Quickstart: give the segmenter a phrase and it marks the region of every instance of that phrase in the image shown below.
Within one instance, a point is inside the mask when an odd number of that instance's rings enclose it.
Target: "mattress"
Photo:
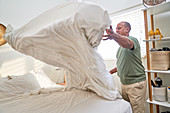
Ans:
[[[23,75],[9,75],[6,77],[0,77],[0,113],[106,113],[132,113],[132,111],[130,103],[122,99],[109,100],[109,99],[104,98],[93,91],[91,90],[84,90],[76,88],[71,88],[70,90],[66,90],[66,86],[59,85],[54,82],[45,74],[43,70],[40,70],[36,72],[32,71]]]
[[[36,92],[38,92],[39,93],[35,93],[35,91],[31,93],[29,92],[25,93],[22,95],[15,96],[1,100],[0,103],[0,113],[132,113],[132,109],[131,108],[130,103],[122,99],[117,99],[113,101],[108,100],[101,97],[96,94],[97,93],[92,92],[75,89],[74,88],[68,91],[58,91],[60,90],[55,91],[55,88],[45,88],[47,89],[42,89]]]

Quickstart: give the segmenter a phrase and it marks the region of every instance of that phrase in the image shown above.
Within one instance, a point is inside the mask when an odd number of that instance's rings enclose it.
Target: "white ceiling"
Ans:
[[[96,3],[100,5],[109,11],[109,13],[113,13],[116,12],[129,8],[142,4],[142,0],[81,0],[84,1],[88,1]]]

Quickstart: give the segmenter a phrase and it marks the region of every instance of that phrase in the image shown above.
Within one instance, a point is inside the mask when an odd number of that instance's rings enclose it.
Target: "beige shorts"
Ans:
[[[144,81],[143,81],[136,83],[128,85],[123,85],[123,84],[121,85],[122,89],[122,96],[126,101],[130,102],[131,105],[133,110],[133,113],[144,113],[145,109],[146,96],[146,92],[147,84],[146,80]]]

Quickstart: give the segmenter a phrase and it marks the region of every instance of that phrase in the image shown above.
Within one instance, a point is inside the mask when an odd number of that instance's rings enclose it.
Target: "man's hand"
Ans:
[[[109,37],[102,40],[114,39],[120,46],[124,48],[131,49],[134,47],[133,41],[127,38],[127,36],[124,36],[116,33],[112,30],[112,26],[111,25],[109,29],[106,29],[106,31],[107,35],[103,35],[103,37]]]
[[[6,29],[6,27],[2,24],[0,22],[0,46],[5,44],[7,41],[3,38],[1,38],[5,35]]]
[[[1,38],[0,39],[0,46],[6,44],[7,41],[5,39]]]
[[[107,35],[103,35],[103,37],[109,37],[102,40],[114,39],[113,38],[114,33],[112,27],[112,26],[110,26],[110,29],[106,29],[106,31]]]

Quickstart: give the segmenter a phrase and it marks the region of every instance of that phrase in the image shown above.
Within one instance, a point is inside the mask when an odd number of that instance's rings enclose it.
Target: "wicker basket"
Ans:
[[[151,69],[154,70],[168,70],[169,67],[170,69],[170,51],[156,51],[154,52],[150,52],[151,54]]]

